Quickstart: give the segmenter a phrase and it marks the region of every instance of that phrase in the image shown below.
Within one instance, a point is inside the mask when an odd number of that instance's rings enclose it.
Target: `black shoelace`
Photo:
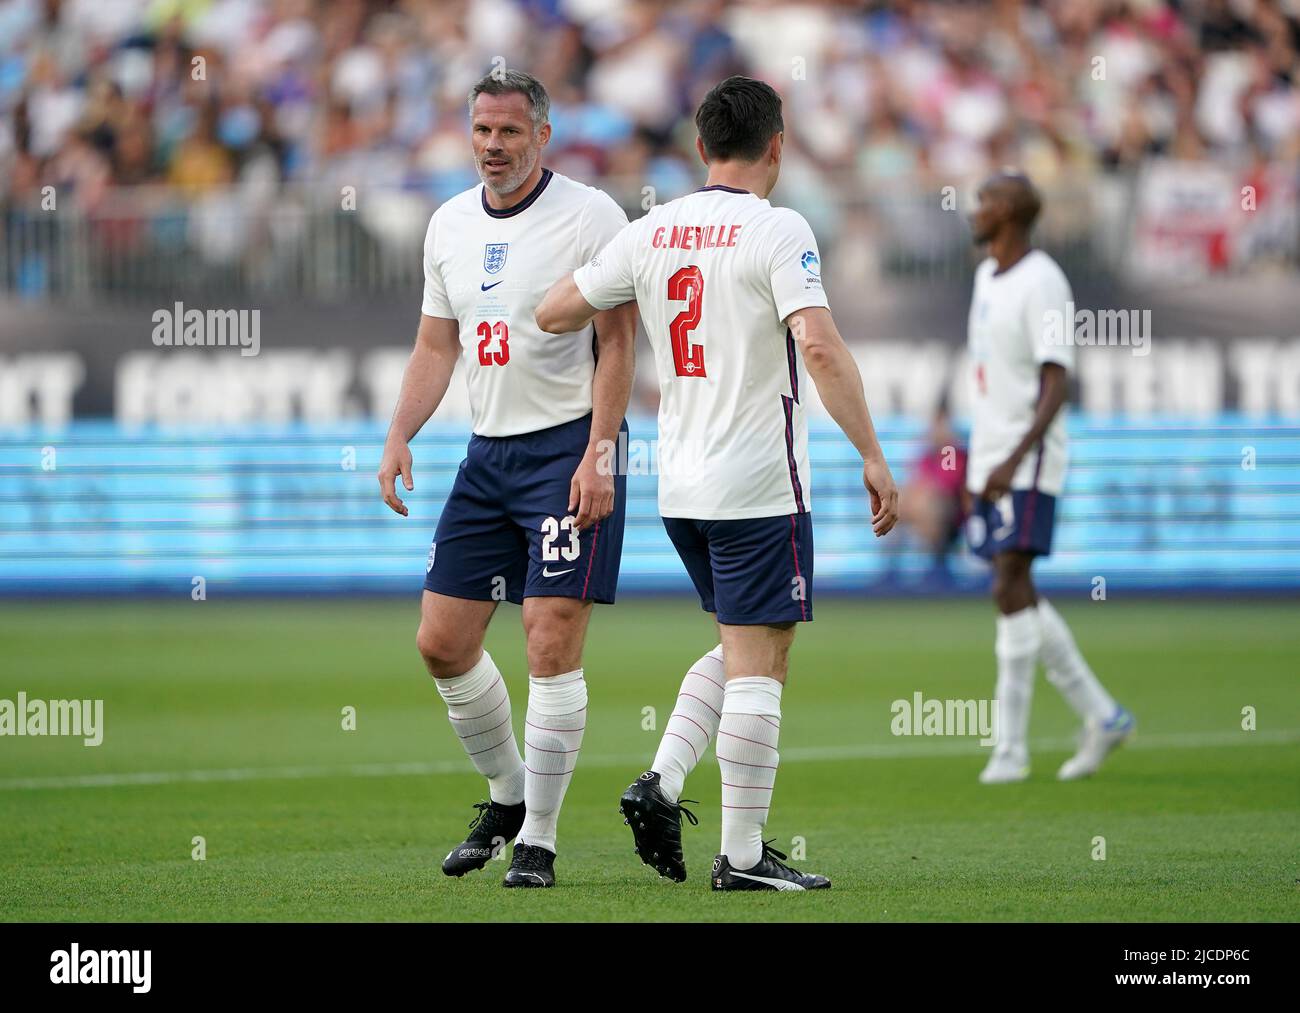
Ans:
[[[547,853],[544,848],[526,845],[517,845],[512,858],[512,867],[521,870],[532,871],[530,870],[544,871],[548,868]]]
[[[509,815],[503,806],[485,801],[473,804],[478,813],[467,826],[471,832],[475,832],[472,836],[487,836],[509,825]]]
[[[696,800],[681,799],[677,804],[677,811],[684,816],[692,826],[698,826],[698,819],[694,813],[685,807],[685,803],[698,804]]]
[[[480,801],[479,803],[475,803],[473,807],[478,810],[478,814],[472,819],[468,825],[468,829],[473,830],[484,821],[491,809],[491,803],[487,801]]]
[[[762,847],[762,859],[770,861],[781,869],[794,875],[800,875],[784,863],[788,856],[771,846],[772,841],[764,841]]]

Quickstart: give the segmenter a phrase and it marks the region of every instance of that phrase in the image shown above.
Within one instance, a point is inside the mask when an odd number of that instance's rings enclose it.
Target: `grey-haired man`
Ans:
[[[509,841],[518,837],[504,886],[553,886],[558,815],[582,742],[588,700],[581,655],[592,603],[614,601],[623,533],[626,478],[601,467],[602,449],[618,440],[631,389],[636,307],[615,307],[579,329],[560,335],[545,334],[534,322],[535,308],[552,283],[590,260],[628,220],[609,196],[542,167],[542,154],[550,138],[549,98],[538,80],[518,71],[484,76],[469,96],[473,154],[482,184],[445,202],[432,216],[425,242],[423,313],[378,472],[384,501],[398,514],[408,515],[395,486],[399,475],[407,491],[413,488],[410,441],[438,407],[459,357],[469,385],[474,434],[442,512],[429,555],[417,644],[471,763],[488,781],[490,802],[480,803],[470,836],[447,855],[442,871],[455,877],[480,868]],[[530,679],[523,757],[516,743],[506,682],[483,646],[488,623],[502,598],[522,605]]]

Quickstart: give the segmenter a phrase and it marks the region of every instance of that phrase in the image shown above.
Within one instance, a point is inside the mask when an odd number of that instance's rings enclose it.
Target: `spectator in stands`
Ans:
[[[900,499],[900,519],[904,527],[911,530],[930,555],[933,571],[944,575],[948,573],[947,558],[955,544],[966,516],[963,500],[967,459],[967,454],[952,426],[946,405],[941,405],[934,414],[927,433],[925,450],[916,458]]]

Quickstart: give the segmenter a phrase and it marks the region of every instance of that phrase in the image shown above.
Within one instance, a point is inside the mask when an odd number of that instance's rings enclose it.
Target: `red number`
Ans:
[[[499,344],[498,350],[494,354],[494,358],[497,364],[504,365],[508,363],[510,356],[508,341],[509,337],[507,323],[498,321],[493,327],[493,333],[498,338]]]
[[[674,301],[686,300],[689,305],[670,322],[670,334],[673,357],[677,376],[688,377],[706,377],[703,345],[690,342],[690,333],[701,321],[702,310],[703,280],[699,266],[691,265],[680,269],[671,276],[668,282],[668,299]]]
[[[505,365],[509,361],[508,328],[505,322],[499,321],[494,324],[490,324],[485,320],[478,325],[477,332],[480,338],[478,346],[478,357],[480,365],[489,366],[493,364]],[[494,336],[498,339],[498,349],[493,352],[488,352],[488,346]]]
[[[975,373],[977,386],[980,394],[987,395],[987,384],[984,366],[982,363],[976,365]]]

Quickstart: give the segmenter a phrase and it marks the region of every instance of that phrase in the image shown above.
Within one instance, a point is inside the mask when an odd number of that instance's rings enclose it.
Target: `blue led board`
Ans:
[[[203,576],[209,593],[418,593],[437,516],[464,450],[466,431],[430,424],[414,443],[416,490],[406,495],[412,515],[398,518],[381,503],[375,478],[385,429],[378,423],[204,431],[125,431],[110,421],[79,421],[58,432],[0,432],[0,594],[189,593],[194,576]],[[1035,569],[1042,586],[1088,593],[1095,576],[1105,576],[1110,595],[1123,588],[1190,592],[1300,590],[1300,423],[1225,416],[1211,420],[1071,420],[1072,454],[1067,490],[1058,507],[1054,554]],[[810,435],[818,592],[914,593],[983,587],[987,568],[959,545],[951,561],[951,581],[934,581],[928,554],[906,535],[872,538],[855,453],[832,424],[817,422]],[[629,476],[629,500],[620,592],[690,592],[690,585],[657,517],[653,474]],[[923,445],[924,425],[900,418],[880,423],[881,439],[901,485]],[[631,421],[633,438],[654,439],[653,418]]]

